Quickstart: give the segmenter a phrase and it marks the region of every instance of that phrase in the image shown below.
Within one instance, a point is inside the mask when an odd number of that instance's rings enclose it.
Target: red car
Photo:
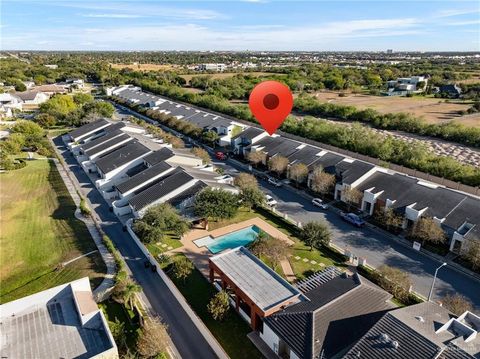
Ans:
[[[225,154],[222,152],[216,152],[215,155],[218,160],[226,160],[227,158],[226,154]]]

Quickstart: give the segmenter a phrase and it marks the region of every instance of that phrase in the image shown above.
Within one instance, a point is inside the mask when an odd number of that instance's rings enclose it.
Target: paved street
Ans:
[[[435,270],[441,263],[431,258],[404,246],[396,242],[384,234],[368,228],[359,229],[345,222],[336,214],[330,211],[324,211],[312,205],[309,200],[284,187],[277,188],[266,183],[266,181],[261,181],[260,184],[265,192],[271,195],[278,201],[277,209],[281,212],[286,214],[296,221],[305,222],[321,219],[327,220],[331,227],[335,244],[343,248],[348,247],[357,257],[364,257],[371,266],[377,267],[383,264],[397,267],[409,273],[413,282],[413,287],[415,291],[427,297],[429,292]],[[475,306],[476,310],[480,310],[480,282],[449,267],[444,267],[439,271],[432,299],[438,299],[449,293],[458,293],[470,299]],[[121,109],[117,106],[117,116],[123,118],[133,115],[142,119],[147,118],[127,109]],[[215,165],[233,167],[240,170],[232,161],[228,161],[228,166],[224,163],[214,159]]]
[[[333,232],[334,243],[343,248],[347,247],[359,257],[365,257],[370,265],[377,267],[383,264],[398,267],[410,274],[414,284],[414,290],[425,296],[428,296],[435,269],[441,264],[426,256],[400,244],[380,233],[368,228],[359,229],[344,221],[336,214],[331,211],[322,210],[312,205],[308,200],[285,188],[278,188],[268,185],[265,181],[261,181],[262,189],[278,201],[277,209],[295,220],[303,223],[314,220],[323,219],[328,220]],[[439,272],[435,287],[433,299],[439,299],[449,292],[456,292],[468,297],[475,305],[480,310],[480,283],[448,267],[444,267]]]
[[[105,232],[115,243],[131,271],[134,278],[142,287],[145,294],[153,308],[162,318],[168,326],[171,337],[182,358],[217,358],[210,346],[163,281],[154,273],[145,269],[143,263],[146,258],[128,234],[123,231],[122,227],[101,196],[90,181],[88,177],[79,166],[71,154],[61,149],[65,159],[70,169],[74,174],[82,187],[83,196],[87,196],[93,208],[102,222],[102,228]],[[61,141],[57,139],[57,148]]]

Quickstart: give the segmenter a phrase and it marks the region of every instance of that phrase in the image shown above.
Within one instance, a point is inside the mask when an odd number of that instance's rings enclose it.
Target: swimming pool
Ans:
[[[256,226],[251,226],[246,228],[214,238],[210,236],[205,237],[194,241],[197,247],[202,247],[206,246],[213,254],[215,254],[224,250],[234,248],[241,246],[245,246],[254,241],[257,237],[261,230]]]

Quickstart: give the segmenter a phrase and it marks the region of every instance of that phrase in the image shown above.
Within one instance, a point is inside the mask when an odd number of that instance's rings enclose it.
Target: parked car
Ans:
[[[281,187],[282,186],[282,182],[272,177],[269,177],[267,181],[268,181],[268,183],[273,185],[277,187]]]
[[[232,183],[233,181],[233,177],[231,175],[225,174],[227,175],[223,175],[215,177],[216,180],[220,183]]]
[[[268,206],[273,207],[277,204],[277,202],[274,198],[269,195],[265,195],[265,201]]]
[[[322,209],[328,209],[329,206],[322,201],[322,199],[318,198],[314,198],[312,201],[312,203],[313,205],[321,208]]]
[[[219,160],[225,160],[227,159],[227,155],[225,153],[218,151],[215,153],[215,157]]]
[[[345,221],[350,223],[358,227],[362,227],[365,225],[365,221],[362,220],[359,216],[355,214],[350,212],[350,213],[341,212],[340,214],[341,216]]]

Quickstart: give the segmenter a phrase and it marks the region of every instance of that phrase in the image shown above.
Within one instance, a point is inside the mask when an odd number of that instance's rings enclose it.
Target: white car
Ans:
[[[221,175],[223,176],[218,176],[214,178],[220,183],[232,183],[233,181],[233,177],[229,175]]]
[[[268,179],[268,183],[273,185],[277,187],[281,187],[282,186],[282,182],[274,178],[270,177]]]
[[[268,206],[273,207],[277,204],[277,202],[274,198],[269,195],[265,195],[265,201]]]
[[[312,203],[313,205],[321,208],[326,210],[327,208],[328,210],[328,205],[324,203],[323,202],[320,198],[314,198],[312,201]]]

